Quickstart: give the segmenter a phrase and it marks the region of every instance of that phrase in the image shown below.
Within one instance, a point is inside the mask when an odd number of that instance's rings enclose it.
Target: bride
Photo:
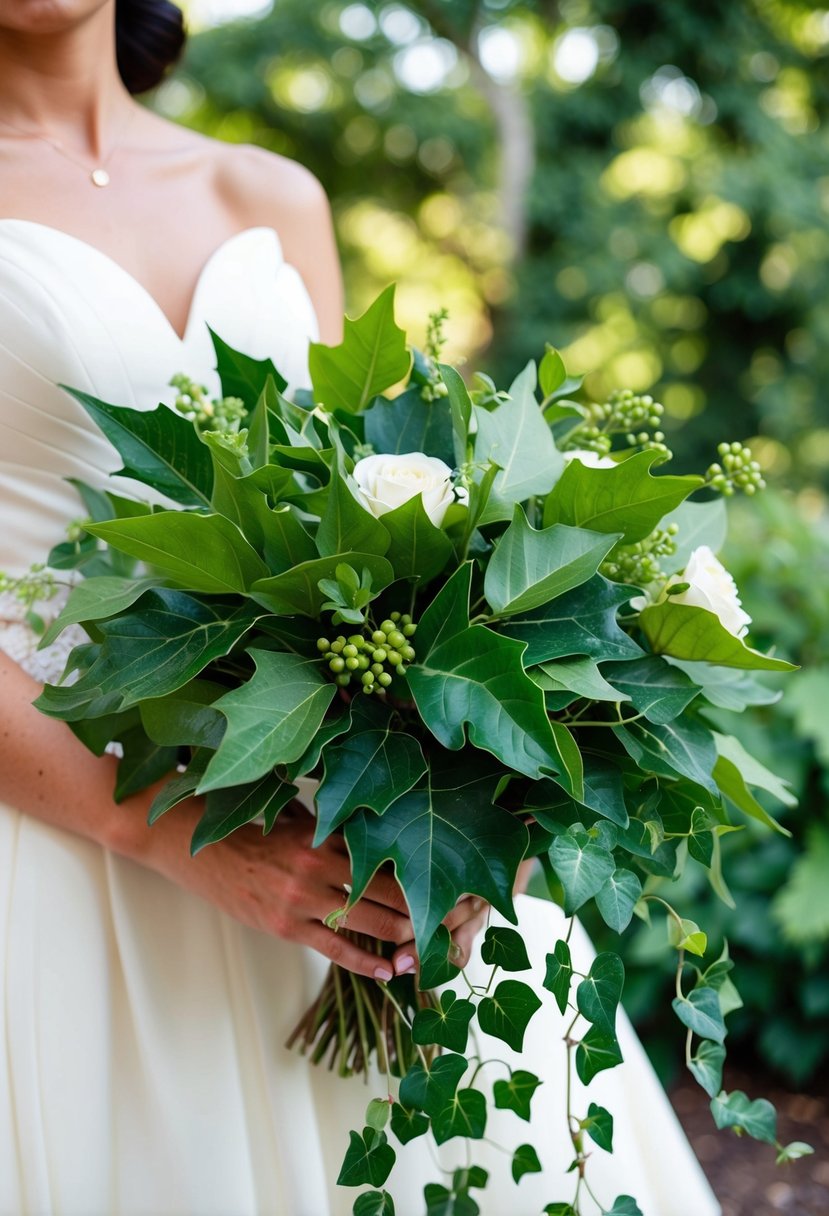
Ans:
[[[350,1127],[357,1125],[371,1092],[318,1070],[282,1047],[288,1032],[316,991],[327,958],[366,975],[390,978],[384,964],[323,925],[349,878],[347,854],[337,839],[311,849],[311,817],[297,803],[265,838],[251,825],[190,859],[187,843],[200,811],[196,798],[148,829],[145,816],[154,791],[113,804],[113,757],[94,759],[62,723],[43,717],[30,706],[43,680],[59,674],[68,646],[38,653],[20,603],[7,593],[0,604],[0,1216],[338,1216],[350,1211],[354,1195],[334,1185]],[[180,12],[165,0],[0,0],[0,569],[17,576],[46,554],[83,510],[67,476],[104,483],[118,459],[59,383],[80,387],[106,400],[146,410],[176,370],[214,384],[208,323],[232,345],[274,360],[295,388],[307,383],[308,340],[339,341],[343,293],[328,204],[319,183],[299,165],[256,148],[223,145],[160,119],[132,98],[157,83],[183,44]],[[609,1204],[619,1192],[636,1196],[646,1216],[716,1216],[718,1208],[629,1025],[620,1030],[626,1063],[590,1088],[617,1116],[615,1155],[597,1151],[590,1178]],[[494,1180],[481,1201],[487,1216],[527,1215],[571,1195],[556,1009],[528,1049],[547,1064],[540,1102],[544,1171],[514,1191],[502,1159],[487,1162]],[[396,944],[392,965],[399,974],[416,966],[408,912],[392,879],[378,876],[349,920],[350,927]],[[423,1213],[422,1188],[439,1167],[414,1143],[391,1178],[400,1216]],[[558,908],[520,897],[522,929],[548,949],[561,927]],[[470,898],[459,903],[448,923],[464,959],[487,911]],[[576,927],[576,946],[589,965],[591,946]],[[519,1135],[504,1112],[503,1140]]]

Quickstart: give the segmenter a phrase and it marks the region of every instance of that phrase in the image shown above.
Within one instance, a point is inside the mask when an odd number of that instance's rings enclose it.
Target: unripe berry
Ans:
[[[367,655],[361,653],[358,657],[357,661],[359,669],[364,670],[368,669],[369,665],[369,659]]]
[[[366,671],[361,677],[362,684],[367,687],[372,686],[375,682],[375,678],[374,673],[370,671]]]
[[[357,656],[350,656],[345,659],[345,665],[348,670],[352,671],[358,669],[360,665],[359,660]]]
[[[344,647],[342,652],[344,656],[348,658],[352,657],[356,658],[358,651],[358,647],[351,642]]]
[[[394,622],[388,619],[381,622],[381,628],[384,634],[388,635],[395,631],[396,627]]]
[[[403,614],[400,618],[400,624],[404,626],[412,623],[412,617],[408,614]]]
[[[402,632],[407,639],[415,635],[417,629],[417,625],[411,622],[405,624],[402,629]]]
[[[345,639],[342,637],[338,637],[331,645],[331,650],[338,654],[342,651],[345,644]]]
[[[399,666],[403,661],[402,655],[396,651],[393,650],[388,653],[386,661],[392,666],[395,667]]]
[[[330,650],[330,644],[326,638],[319,638],[316,643],[317,649],[321,652],[326,652]]]
[[[378,662],[373,664],[370,669],[375,676],[379,676],[384,670],[383,665]]]
[[[386,659],[387,655],[387,651],[384,647],[380,647],[372,652],[372,660],[376,663],[382,664]]]
[[[398,612],[393,612],[389,615],[391,620],[396,623],[401,619],[401,614]]]
[[[362,636],[356,634],[348,637],[348,643],[352,646],[359,648],[361,648],[364,640]]]
[[[337,675],[335,681],[338,686],[342,687],[346,687],[350,684],[351,676],[345,672],[341,674]]]
[[[404,645],[401,652],[404,659],[410,662],[414,660],[415,656],[415,651],[410,645]]]
[[[329,666],[332,672],[337,673],[343,672],[345,667],[345,661],[342,657],[338,656],[330,660]]]
[[[395,628],[388,636],[388,640],[390,645],[398,649],[405,645],[406,640],[403,634]]]
[[[377,675],[378,682],[384,689],[390,686],[392,682],[392,677],[390,673],[384,671]]]
[[[375,630],[371,636],[373,642],[379,646],[385,644],[386,640],[386,634],[380,630]]]

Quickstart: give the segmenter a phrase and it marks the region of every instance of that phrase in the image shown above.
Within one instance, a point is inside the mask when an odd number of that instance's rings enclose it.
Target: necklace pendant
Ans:
[[[97,187],[103,188],[109,185],[110,179],[108,172],[103,168],[96,168],[90,172],[91,182]]]

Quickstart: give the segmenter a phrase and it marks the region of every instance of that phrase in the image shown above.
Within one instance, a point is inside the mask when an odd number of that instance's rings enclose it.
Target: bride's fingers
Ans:
[[[384,981],[390,980],[393,975],[392,966],[388,961],[359,947],[343,935],[335,933],[319,922],[308,921],[294,939],[316,950],[335,963],[358,974]]]
[[[465,967],[469,962],[475,940],[486,919],[486,913],[483,912],[468,920],[452,933],[452,939],[455,950],[451,959],[454,965],[460,967]]]
[[[486,906],[486,902],[480,897],[474,896],[465,896],[446,917],[443,923],[452,933],[467,921],[473,918],[477,918]]]
[[[411,940],[413,932],[412,924],[407,916],[402,915],[387,905],[378,903],[367,899],[361,899],[355,906],[347,911],[340,922],[340,927],[370,935],[380,940],[400,944]],[[336,893],[332,892],[332,898],[336,900]]]

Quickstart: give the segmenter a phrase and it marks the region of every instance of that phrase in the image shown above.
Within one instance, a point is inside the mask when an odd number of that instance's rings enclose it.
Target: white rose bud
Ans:
[[[612,468],[616,467],[617,462],[609,458],[591,450],[581,449],[574,449],[563,453],[565,462],[569,463],[575,459],[581,462],[584,466],[592,468]]]
[[[455,493],[451,480],[452,470],[440,459],[417,452],[399,455],[377,454],[361,459],[356,463],[353,474],[361,501],[377,518],[399,507],[420,494],[425,512],[435,526],[440,527],[448,508],[455,500],[466,501],[466,492],[461,488]]]
[[[706,609],[714,613],[729,632],[741,638],[746,634],[751,618],[742,607],[737,588],[733,578],[708,546],[701,546],[692,551],[680,581],[690,584],[686,590],[670,597],[672,601]]]

